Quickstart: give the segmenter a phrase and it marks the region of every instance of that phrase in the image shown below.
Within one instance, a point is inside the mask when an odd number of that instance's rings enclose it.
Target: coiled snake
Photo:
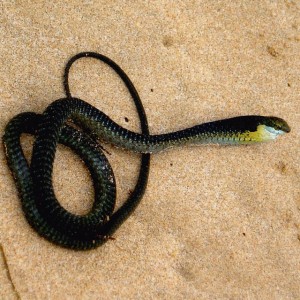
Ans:
[[[64,83],[66,98],[57,100],[50,104],[42,115],[31,112],[22,113],[16,116],[7,124],[3,138],[7,161],[17,185],[24,213],[31,226],[42,236],[52,242],[64,247],[80,250],[85,250],[94,248],[105,242],[136,208],[144,193],[148,179],[150,160],[150,154],[171,147],[192,144],[214,143],[221,144],[246,144],[273,140],[279,135],[290,131],[288,124],[282,119],[275,117],[253,116],[243,116],[206,123],[179,131],[160,135],[150,135],[146,115],[139,96],[133,84],[123,70],[114,62],[101,54],[90,52],[84,52],[76,55],[70,59],[65,68]],[[142,133],[136,133],[123,128],[110,119],[107,115],[82,100],[71,96],[68,80],[70,67],[75,61],[83,57],[91,57],[103,61],[115,70],[127,87],[134,101],[140,120]],[[52,183],[52,173],[57,143],[61,143],[69,147],[80,156],[87,166],[92,176],[95,192],[95,199],[91,211],[85,215],[73,215],[61,206],[55,196]],[[97,139],[99,139],[128,150],[142,153],[141,165],[136,187],[122,206],[114,212],[116,192],[115,181],[112,169],[100,148]],[[24,156],[20,142],[20,137],[23,132],[35,135],[35,139],[30,167]],[[79,130],[70,124],[70,119],[76,126]]]

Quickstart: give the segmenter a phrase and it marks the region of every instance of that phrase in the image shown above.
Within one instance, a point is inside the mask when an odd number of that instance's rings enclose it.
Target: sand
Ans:
[[[0,221],[0,299],[281,299],[300,299],[300,186],[299,182],[300,70],[300,1],[184,1],[72,1],[61,1],[48,2],[40,1],[1,1],[1,42],[0,83],[1,133],[12,116],[24,111],[42,112],[52,101],[63,96],[62,76],[65,63],[73,55],[82,51],[97,51],[113,59],[127,72],[140,94],[148,116],[151,133],[163,133],[184,128],[207,121],[247,114],[275,115],[288,121],[293,131],[274,142],[246,147],[222,147],[212,146],[179,148],[152,156],[150,178],[146,193],[139,207],[114,235],[115,239],[92,251],[76,252],[58,247],[40,237],[30,227],[23,216],[17,191],[6,163],[2,144],[0,151],[0,188],[1,194]],[[99,62],[88,59],[77,62],[71,72],[72,93],[102,110],[122,126],[138,131],[138,119],[127,91],[113,71]],[[92,183],[83,163],[69,150],[60,145],[54,165],[54,185],[57,196],[64,207],[77,214],[88,212],[93,200]],[[111,153],[109,157],[117,179],[118,205],[123,202],[134,185],[138,173],[139,155],[107,147]],[[24,135],[22,142],[26,154],[29,159],[33,138]]]

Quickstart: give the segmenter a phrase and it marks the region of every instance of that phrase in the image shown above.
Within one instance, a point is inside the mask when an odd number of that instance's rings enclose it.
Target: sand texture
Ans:
[[[288,121],[293,131],[274,142],[252,146],[232,147],[207,146],[178,148],[152,156],[149,182],[146,193],[139,207],[114,235],[115,239],[92,251],[76,252],[58,247],[37,235],[24,218],[15,185],[6,163],[2,143],[0,147],[0,196],[0,299],[300,299],[300,145],[299,141],[300,115],[300,2],[295,0],[213,1],[165,1],[88,1],[13,1],[3,0],[1,4],[1,43],[0,80],[1,136],[8,121],[16,114],[26,111],[42,112],[51,102],[64,96],[62,77],[65,64],[70,57],[81,51],[96,51],[113,59],[127,72],[139,92],[147,114],[151,133],[159,134],[192,126],[203,122],[247,114],[275,115]],[[71,72],[71,83],[73,94],[102,110],[120,125],[135,131],[139,130],[138,118],[127,90],[111,69],[97,61],[86,59],[77,62]],[[85,213],[90,209],[93,199],[92,183],[88,171],[77,156],[65,147],[59,145],[54,167],[54,185],[57,196],[64,207],[75,213]],[[108,157],[113,167],[117,182],[118,206],[124,201],[134,186],[139,166],[139,155],[105,146],[111,153]],[[24,136],[22,140],[25,153],[29,158],[34,137]]]

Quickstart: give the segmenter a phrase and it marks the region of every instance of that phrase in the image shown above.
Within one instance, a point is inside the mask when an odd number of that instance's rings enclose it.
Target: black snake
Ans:
[[[6,127],[3,139],[8,164],[14,177],[20,196],[24,213],[31,226],[43,237],[61,246],[79,250],[91,249],[105,242],[135,209],[144,194],[148,177],[150,161],[150,154],[171,147],[192,144],[214,143],[221,144],[246,144],[272,140],[280,134],[291,131],[285,120],[275,117],[253,116],[243,116],[206,123],[179,131],[158,135],[150,135],[144,109],[139,96],[133,84],[123,70],[114,62],[103,55],[91,52],[85,52],[78,54],[70,59],[66,66],[64,78],[66,97],[55,101],[49,105],[42,115],[31,112],[21,113],[13,118]],[[134,101],[140,120],[142,132],[136,133],[123,128],[110,119],[107,115],[82,100],[72,97],[69,87],[68,78],[71,65],[80,57],[90,57],[98,59],[106,63],[115,70],[125,83]],[[61,143],[69,147],[80,156],[87,166],[92,176],[95,192],[95,199],[92,209],[88,214],[79,216],[70,213],[61,206],[55,196],[52,184],[52,173],[57,143]],[[116,193],[115,181],[112,169],[100,148],[97,139],[103,140],[117,146],[132,151],[142,153],[141,166],[136,186],[126,201],[118,210],[114,212]],[[32,157],[30,167],[24,156],[20,143],[20,137],[23,132],[35,135]],[[77,129],[70,124],[70,120],[75,124]]]

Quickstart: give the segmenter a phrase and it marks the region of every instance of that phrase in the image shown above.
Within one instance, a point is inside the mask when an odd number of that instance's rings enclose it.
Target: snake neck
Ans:
[[[273,140],[278,136],[290,130],[287,124],[281,119],[272,117],[254,116],[243,116],[206,123],[182,130],[165,134],[155,135],[145,135],[133,132],[121,127],[103,113],[101,113],[101,117],[96,119],[77,114],[74,117],[75,122],[91,131],[95,134],[102,140],[113,144],[117,147],[140,153],[156,153],[173,147],[185,145],[213,144],[234,145],[249,144]],[[273,125],[269,124],[272,118],[287,127],[281,128],[277,128]]]

